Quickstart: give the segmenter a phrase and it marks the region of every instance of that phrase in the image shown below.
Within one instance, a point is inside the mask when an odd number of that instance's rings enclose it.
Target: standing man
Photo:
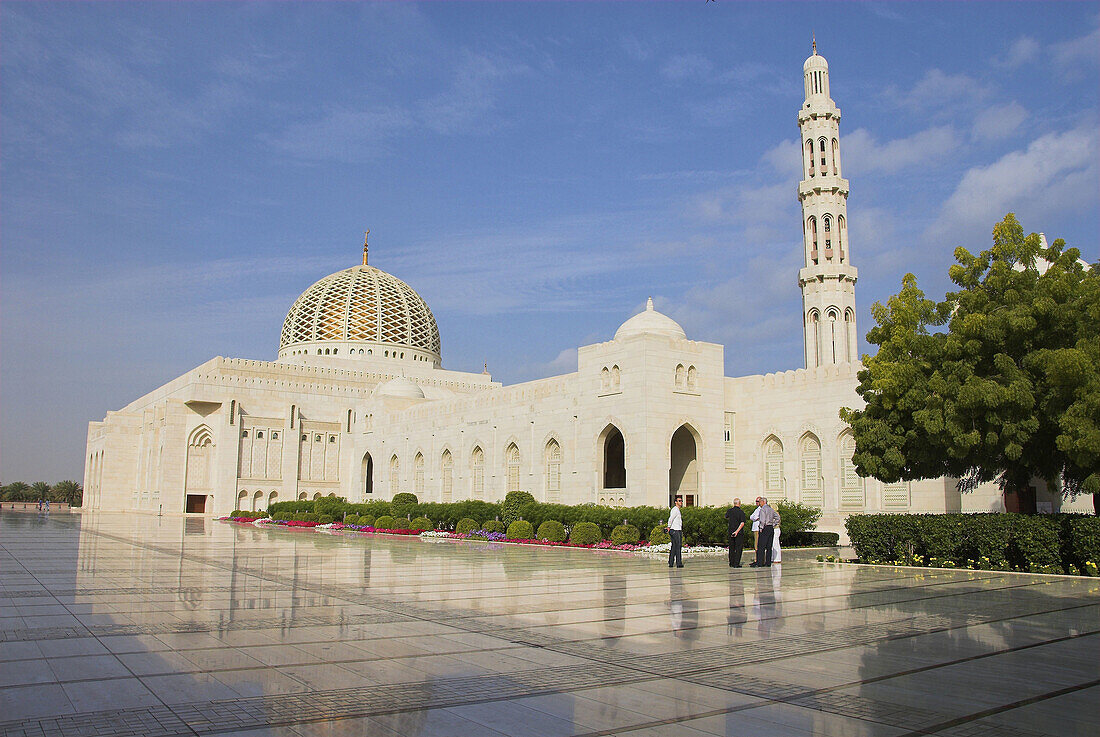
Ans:
[[[734,498],[732,507],[724,514],[728,524],[729,538],[729,567],[740,568],[744,544],[744,530],[747,520],[744,512],[740,506],[740,498]]]
[[[669,555],[669,568],[675,567],[679,568],[683,567],[681,558],[682,540],[682,517],[681,510],[683,502],[682,496],[678,495],[675,498],[675,505],[671,508],[666,530],[669,534],[671,539],[671,547]]]
[[[750,567],[770,567],[772,562],[774,529],[780,522],[780,516],[767,503],[766,497],[758,497],[756,501],[759,508],[753,514],[759,513],[760,532],[757,537],[756,559]]]

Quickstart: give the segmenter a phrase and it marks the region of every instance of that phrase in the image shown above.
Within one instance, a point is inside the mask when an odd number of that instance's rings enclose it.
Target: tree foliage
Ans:
[[[1022,489],[1036,476],[1068,495],[1100,491],[1100,327],[1100,267],[1084,268],[1078,251],[1058,239],[1045,250],[1037,233],[1026,236],[1011,212],[993,230],[993,246],[975,256],[960,246],[948,275],[958,288],[937,303],[925,297],[912,274],[905,275],[899,293],[871,310],[876,323],[866,338],[880,350],[865,360],[857,391],[867,404],[863,410],[842,409],[840,416],[852,425],[856,440],[855,465],[860,474],[888,481],[957,476],[964,491],[996,479],[1004,490]]]

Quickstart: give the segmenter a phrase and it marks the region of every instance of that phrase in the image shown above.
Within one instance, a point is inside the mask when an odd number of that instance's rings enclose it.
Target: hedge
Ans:
[[[523,520],[516,520],[509,525],[506,532],[507,539],[514,540],[529,540],[534,538],[534,531],[530,522]]]
[[[377,529],[396,529],[395,524],[396,522],[393,516],[387,515],[377,517],[373,526]]]
[[[432,521],[426,517],[417,517],[411,521],[407,529],[422,531],[434,529]]]
[[[482,523],[480,529],[488,533],[496,532],[505,534],[507,527],[504,522],[495,519],[491,519]]]
[[[598,543],[603,539],[600,530],[599,526],[591,522],[579,522],[573,526],[570,534],[569,541],[573,543],[584,545],[589,545]]]
[[[539,525],[536,534],[536,539],[552,542],[564,542],[567,538],[564,525],[560,521],[554,520],[546,520]]]
[[[476,531],[480,529],[480,525],[475,519],[469,518],[463,518],[456,524],[455,532],[462,534],[467,534]]]
[[[627,524],[623,524],[614,528],[610,537],[611,542],[616,545],[633,544],[638,543],[640,539],[640,533],[637,527]]]
[[[906,514],[850,515],[845,523],[849,537],[859,559],[868,562],[902,562],[912,564],[1016,570],[1057,573],[1076,570],[1085,571],[1089,563],[1100,564],[1100,519],[1072,514],[1054,514],[1032,515],[1005,513],[956,514]]]
[[[537,531],[545,521],[559,522],[569,531],[581,523],[591,523],[599,529],[599,539],[610,539],[615,528],[625,523],[637,528],[654,544],[665,541],[662,529],[670,511],[662,507],[641,506],[616,508],[588,504],[574,505],[552,504],[533,501],[529,492],[511,492],[504,503],[470,500],[448,503],[418,502],[415,493],[396,494],[393,501],[375,500],[359,503],[349,503],[342,498],[327,497],[313,501],[295,500],[272,504],[267,511],[274,518],[281,514],[291,515],[287,519],[306,514],[327,514],[340,521],[346,515],[358,515],[362,524],[376,523],[379,517],[404,520],[410,517],[424,517],[434,521],[434,528],[457,532],[461,520],[503,520],[505,530],[510,522],[523,518]],[[727,544],[725,513],[727,506],[717,507],[690,507],[683,510],[685,544]],[[812,531],[821,513],[817,508],[780,502],[774,506],[781,516],[781,542],[785,545],[798,544],[799,536]],[[747,515],[754,511],[751,505],[744,508]],[[473,530],[482,529],[476,521]],[[654,530],[658,531],[657,540],[652,535]]]

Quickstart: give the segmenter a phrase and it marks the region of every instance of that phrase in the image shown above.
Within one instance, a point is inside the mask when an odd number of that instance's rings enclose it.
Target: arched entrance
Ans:
[[[602,471],[601,475],[602,489],[619,489],[626,488],[625,442],[621,431],[613,425],[609,425],[603,433],[602,452]]]
[[[362,473],[364,494],[370,496],[373,492],[373,459],[369,452],[364,455],[362,462]]]
[[[669,494],[669,505],[672,506],[676,495],[683,496],[685,506],[694,506],[698,504],[699,490],[699,477],[696,439],[694,433],[686,424],[675,431],[671,438],[670,449]]]

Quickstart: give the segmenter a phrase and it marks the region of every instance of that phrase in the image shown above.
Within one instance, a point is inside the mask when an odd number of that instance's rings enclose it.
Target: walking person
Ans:
[[[732,507],[726,511],[725,516],[727,521],[729,536],[729,567],[740,568],[744,546],[744,532],[747,519],[744,512],[741,508],[739,498],[734,498]]]
[[[669,518],[666,527],[671,539],[671,546],[669,556],[669,567],[683,568],[681,556],[682,546],[682,517],[681,510],[683,502],[682,496],[678,495],[675,498],[675,504],[670,510]]]
[[[780,524],[780,516],[767,503],[766,497],[758,497],[756,501],[758,508],[753,515],[759,514],[760,531],[757,536],[756,559],[750,567],[770,567],[772,562],[774,531],[776,526]]]

